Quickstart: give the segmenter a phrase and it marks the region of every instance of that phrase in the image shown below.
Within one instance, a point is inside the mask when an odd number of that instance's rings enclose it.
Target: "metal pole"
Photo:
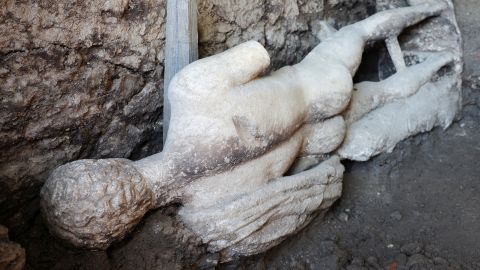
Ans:
[[[163,141],[165,144],[169,126],[171,111],[168,96],[168,92],[169,84],[174,75],[184,67],[190,63],[198,59],[198,41],[197,18],[197,0],[168,0],[167,3],[166,41],[165,62],[164,87],[163,131]]]

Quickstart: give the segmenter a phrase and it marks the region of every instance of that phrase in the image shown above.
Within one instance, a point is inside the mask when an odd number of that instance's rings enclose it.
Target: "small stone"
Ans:
[[[400,212],[398,211],[394,211],[396,212],[393,212],[390,216],[393,220],[400,221],[402,218],[402,216]]]
[[[388,270],[397,270],[398,268],[398,262],[394,261],[388,264]]]
[[[450,265],[449,269],[456,269],[454,270],[458,269],[461,269],[461,267],[459,263],[455,262],[451,262]]]
[[[438,257],[440,256],[440,252],[439,247],[431,244],[427,245],[422,249],[424,250],[423,254],[428,257],[431,258]]]
[[[405,266],[407,262],[407,258],[408,259],[406,255],[402,253],[399,254],[395,256],[395,260],[398,264],[400,266]]]
[[[420,253],[421,252],[423,248],[421,244],[419,243],[409,243],[407,244],[402,246],[400,250],[402,251],[400,252],[407,254],[405,255],[411,256],[414,254]]]
[[[0,233],[2,237],[0,239],[0,269],[17,270],[23,270],[26,262],[26,256],[25,251],[18,243],[12,242],[8,240],[8,229],[0,224]]]
[[[200,264],[198,265],[200,269],[209,269],[214,268],[218,264],[220,257],[221,256],[217,253],[210,253],[206,255],[200,260]]]
[[[368,268],[361,266],[354,265],[350,265],[348,266],[347,266],[346,270],[367,270]]]
[[[351,262],[351,265],[362,266],[364,266],[365,262],[363,258],[353,258]]]
[[[434,264],[437,265],[441,265],[445,266],[449,264],[448,261],[443,258],[439,257],[435,257],[433,260]]]
[[[347,214],[342,212],[342,214],[341,212],[338,216],[338,218],[340,221],[347,222],[349,218],[349,216]]]
[[[0,240],[8,240],[8,228],[2,225],[0,225]]]
[[[407,264],[407,268],[413,270],[430,269],[434,269],[431,267],[433,267],[432,263],[429,259],[424,256],[420,254],[413,254],[408,260]]]
[[[378,259],[375,257],[372,256],[368,257],[366,261],[368,265],[369,265],[375,268],[381,268],[378,262]]]

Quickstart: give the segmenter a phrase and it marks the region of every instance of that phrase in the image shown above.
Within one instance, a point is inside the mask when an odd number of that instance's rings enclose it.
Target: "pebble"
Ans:
[[[399,254],[395,256],[395,260],[398,264],[400,266],[405,266],[407,262],[407,258],[408,259],[406,255],[402,253]]]
[[[350,265],[346,267],[346,270],[368,270],[368,268],[361,266],[354,265]]]
[[[420,254],[415,254],[408,258],[407,265],[408,269],[415,270],[431,269],[431,267],[432,265],[430,260],[424,256]]]
[[[440,257],[435,257],[433,260],[434,264],[437,265],[447,265],[449,264],[448,261]]]
[[[378,269],[381,268],[378,262],[378,259],[372,256],[371,256],[367,258],[366,262],[371,266]]]
[[[393,220],[400,221],[402,218],[402,216],[400,212],[398,211],[394,211],[396,212],[393,212],[390,216]]]
[[[362,266],[364,266],[365,262],[363,258],[361,258],[355,257],[357,258],[353,258],[351,262],[351,265]]]
[[[349,216],[345,213],[340,213],[338,216],[338,218],[340,221],[347,222],[349,218]]]
[[[8,240],[8,231],[7,227],[0,225],[0,240]]]
[[[402,251],[400,252],[407,254],[405,255],[411,256],[415,254],[420,253],[422,250],[423,249],[421,244],[419,243],[410,243],[403,245],[400,250]]]

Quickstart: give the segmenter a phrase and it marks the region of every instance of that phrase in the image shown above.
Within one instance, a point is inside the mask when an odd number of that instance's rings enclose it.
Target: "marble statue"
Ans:
[[[456,80],[436,75],[440,69],[455,62],[459,54],[451,50],[415,53],[418,64],[407,67],[401,65],[404,57],[399,49],[395,54],[397,73],[381,82],[362,82],[354,85],[352,79],[360,64],[366,42],[397,37],[404,28],[417,24],[427,18],[452,11],[449,1],[415,1],[411,6],[383,11],[364,20],[329,33],[300,63],[282,68],[268,76],[260,77],[269,65],[269,56],[262,45],[254,41],[246,42],[219,54],[196,61],[179,72],[171,81],[169,96],[172,112],[167,139],[162,152],[135,162],[125,159],[78,160],[59,167],[51,174],[41,192],[42,211],[52,233],[76,246],[104,249],[128,234],[149,210],[175,203],[181,205],[178,215],[181,221],[205,243],[211,252],[220,252],[222,261],[263,252],[307,225],[314,216],[330,207],[341,195],[344,168],[340,159],[366,160],[372,156],[392,149],[396,143],[407,137],[439,125],[448,126],[458,110],[458,94],[455,90]]]

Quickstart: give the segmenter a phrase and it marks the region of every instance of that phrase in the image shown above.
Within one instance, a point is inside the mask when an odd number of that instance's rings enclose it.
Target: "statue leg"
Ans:
[[[453,61],[454,54],[448,52],[433,53],[423,62],[419,64],[411,66],[403,70],[380,82],[362,82],[355,85],[356,91],[353,92],[352,98],[348,109],[343,114],[348,126],[358,120],[369,112],[394,100],[400,98],[404,98],[414,94],[425,84],[430,81],[435,74],[443,67],[447,64]]]
[[[339,61],[348,68],[353,77],[360,64],[365,42],[372,40],[381,40],[389,37],[396,36],[405,28],[416,24],[426,18],[440,14],[440,13],[449,6],[443,1],[434,1],[413,6],[383,11],[375,14],[363,20],[351,25],[345,26],[317,46],[305,59],[314,58],[319,62],[318,55],[323,58],[328,57]]]
[[[421,87],[417,93],[407,98],[395,100],[370,112],[369,114],[348,126],[347,134],[343,143],[336,153],[343,158],[358,161],[366,161],[371,157],[384,152],[391,152],[397,143],[404,139],[416,134],[428,131],[437,126],[448,127],[452,122],[458,110],[460,97],[455,88],[457,83],[453,77],[445,76],[434,82],[430,82]]]
[[[380,12],[364,20],[345,27],[334,33],[316,47],[299,63],[293,67],[298,86],[301,90],[307,110],[306,122],[316,122],[342,112],[348,104],[352,93],[352,78],[360,65],[365,44],[368,40],[376,40],[398,35],[405,28],[415,24],[431,16],[438,14],[448,6],[443,2],[435,2]]]
[[[360,31],[367,40],[381,40],[393,36],[397,36],[407,27],[414,25],[427,18],[433,16],[438,15],[449,6],[447,3],[441,0],[437,1],[430,1],[420,4],[407,7],[383,11],[369,17],[357,23],[350,25],[355,31]]]
[[[222,251],[224,255],[224,260],[231,259],[229,254],[237,254],[245,256],[261,252],[280,242],[287,236],[301,229],[311,220],[312,216],[317,209],[327,209],[341,194],[343,173],[344,169],[340,162],[339,158],[335,156],[315,167],[304,172],[291,176],[287,176],[272,180],[254,192],[235,197],[228,201],[219,202],[216,206],[205,209],[191,208],[184,207],[179,213],[185,223],[202,238],[204,242],[209,244],[210,251]]]

